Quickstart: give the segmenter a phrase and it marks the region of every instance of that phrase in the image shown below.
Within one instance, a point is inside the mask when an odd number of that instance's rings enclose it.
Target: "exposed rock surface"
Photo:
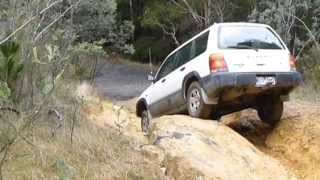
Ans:
[[[166,175],[171,178],[176,179],[193,179],[202,177],[206,179],[295,179],[295,176],[289,172],[276,160],[261,152],[245,139],[226,126],[212,121],[197,120],[186,116],[168,116],[157,119],[153,126],[150,136],[150,143],[163,150],[165,154],[163,164],[166,168]]]
[[[185,116],[167,116],[160,118],[154,120],[149,136],[144,136],[140,130],[140,120],[133,114],[124,109],[105,102],[103,102],[99,107],[91,107],[85,110],[94,123],[107,128],[114,128],[119,130],[119,133],[132,137],[134,144],[138,147],[148,160],[161,164],[164,168],[166,176],[170,179],[238,179],[296,179],[295,175],[291,173],[275,159],[263,153],[248,141],[230,128],[218,122],[195,119]]]

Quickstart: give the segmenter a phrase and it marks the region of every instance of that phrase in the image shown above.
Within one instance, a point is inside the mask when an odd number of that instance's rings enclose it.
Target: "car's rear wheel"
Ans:
[[[187,100],[188,112],[191,117],[206,119],[208,119],[211,117],[212,113],[212,106],[210,105],[205,104],[205,103],[203,100],[202,88],[198,82],[193,82],[189,87],[187,93]]]
[[[263,98],[263,102],[261,99],[258,105],[258,110],[257,108],[259,118],[264,122],[268,124],[273,127],[279,122],[282,116],[283,112],[283,102],[279,97],[275,98],[271,97],[267,97]]]
[[[148,133],[149,131],[151,119],[152,119],[151,116],[150,112],[147,110],[143,110],[143,112],[141,114],[141,128],[144,133]]]

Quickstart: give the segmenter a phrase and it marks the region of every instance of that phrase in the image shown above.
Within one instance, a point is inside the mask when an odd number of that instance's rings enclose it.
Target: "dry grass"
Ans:
[[[120,135],[114,130],[110,128],[98,127],[84,117],[79,113],[77,113],[73,139],[73,143],[71,143],[71,131],[73,115],[75,104],[72,103],[73,100],[71,92],[74,92],[75,87],[71,84],[67,83],[62,85],[53,96],[54,101],[50,101],[46,108],[56,107],[64,116],[64,126],[56,131],[56,135],[52,138],[51,129],[56,126],[54,118],[51,118],[44,112],[40,118],[36,121],[26,137],[27,141],[18,141],[11,147],[3,169],[4,179],[101,179],[163,179],[161,170],[159,166],[153,163],[146,161],[141,154],[130,140],[124,136]]]
[[[313,88],[316,86],[308,84],[305,84],[299,87],[295,90],[293,92],[291,95],[292,99],[296,99],[305,101],[315,103],[319,103],[320,101],[320,96],[319,89]]]
[[[129,140],[119,135],[111,129],[103,129],[95,126],[83,120],[77,124],[73,145],[70,142],[70,136],[68,127],[61,129],[58,135],[52,138],[50,132],[50,127],[45,121],[35,127],[31,141],[33,145],[28,144],[24,142],[20,142],[12,147],[7,163],[4,168],[4,177],[8,179],[61,179],[71,177],[74,179],[161,179],[160,168],[143,160],[142,155],[132,147]]]

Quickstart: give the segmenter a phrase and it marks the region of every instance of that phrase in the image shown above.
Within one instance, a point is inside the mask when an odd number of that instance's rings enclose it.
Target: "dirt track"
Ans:
[[[268,155],[279,160],[284,165],[302,179],[320,179],[320,157],[318,154],[320,150],[320,106],[302,101],[294,100],[285,104],[285,112],[282,120],[275,129],[271,129],[259,120],[254,110],[249,110],[242,112],[242,114],[233,115],[223,118],[223,123],[230,127],[235,131],[247,139],[259,149]],[[101,76],[97,78],[96,82],[98,90],[101,94],[115,102],[120,101],[125,101],[137,96],[149,85],[146,79],[146,72],[142,68],[136,67],[130,67],[126,65],[118,64],[112,64],[105,67]],[[130,102],[128,106],[131,110],[134,103]]]
[[[118,63],[108,63],[101,69],[96,78],[96,86],[99,93],[103,96],[113,101],[125,101],[133,98],[139,95],[145,89],[146,89],[149,84],[147,80],[147,72],[144,68],[137,66],[129,66],[124,64]]]

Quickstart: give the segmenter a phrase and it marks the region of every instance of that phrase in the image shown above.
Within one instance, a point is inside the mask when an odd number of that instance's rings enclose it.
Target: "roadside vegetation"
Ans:
[[[320,0],[284,0],[280,1],[246,0],[241,1],[231,0],[170,0],[166,1],[152,0],[32,0],[25,1],[9,0],[0,0],[0,167],[0,179],[51,179],[57,177],[61,179],[75,178],[82,179],[160,179],[159,167],[143,160],[128,139],[109,129],[94,126],[81,115],[81,109],[88,106],[88,100],[76,94],[75,90],[83,81],[93,84],[97,73],[106,61],[113,61],[120,56],[138,63],[148,63],[151,54],[153,63],[159,65],[168,53],[192,36],[215,22],[244,21],[267,23],[274,27],[287,43],[293,55],[297,57],[298,69],[303,75],[305,83],[297,97],[305,97],[305,92],[313,92],[317,96],[320,86],[320,48],[319,44],[320,38]]]

